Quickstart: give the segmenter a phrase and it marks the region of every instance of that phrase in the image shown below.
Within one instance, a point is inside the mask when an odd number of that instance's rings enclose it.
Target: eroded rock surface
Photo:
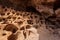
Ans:
[[[39,15],[36,14],[34,14],[34,12],[23,12],[23,11],[15,11],[14,9],[8,8],[6,6],[5,8],[2,8],[2,6],[1,7],[3,10],[0,11],[0,23],[1,25],[0,26],[1,26],[0,31],[2,31],[2,32],[0,32],[1,34],[0,36],[1,36],[1,38],[0,38],[1,40],[38,40],[39,39],[39,34],[37,33],[37,30],[39,26],[42,26],[40,25],[41,24]],[[6,31],[7,33],[1,33]],[[2,34],[3,36],[1,36]],[[4,14],[1,14],[4,13]],[[35,27],[35,26],[37,26]],[[5,36],[5,35],[7,35]],[[4,37],[2,38],[2,37]],[[2,12],[3,11],[3,12]],[[43,21],[42,22],[43,22]],[[43,24],[43,23],[42,23]],[[36,25],[35,25],[36,24]],[[5,38],[6,37],[6,38]]]
[[[60,0],[24,0],[26,1],[22,0],[3,0],[5,1],[1,0],[0,1],[0,40],[60,40],[60,9],[58,5],[59,4],[58,1]],[[56,7],[55,5],[56,2]]]

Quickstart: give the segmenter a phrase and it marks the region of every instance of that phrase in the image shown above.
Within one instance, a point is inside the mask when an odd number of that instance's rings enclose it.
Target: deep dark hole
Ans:
[[[27,20],[28,25],[29,24],[33,24],[33,21],[31,20]]]
[[[7,34],[5,33],[1,34],[4,36]]]
[[[34,12],[38,12],[37,11],[34,7],[30,6],[28,7],[26,7],[26,11],[30,12],[30,11]]]
[[[13,29],[12,32],[14,33],[18,30],[15,29]]]
[[[17,35],[12,34],[6,39],[11,40],[16,40],[17,39]]]
[[[28,29],[32,27],[30,25],[26,25],[26,29]]]
[[[19,29],[21,30],[25,30],[23,26],[22,28]]]
[[[32,6],[28,6],[30,7],[26,7],[26,11],[29,12],[35,12],[35,14],[37,14],[41,16],[41,13],[40,12],[36,10],[37,9]]]
[[[11,24],[8,24],[8,26],[7,24],[3,30],[10,31],[13,33],[15,33],[18,29],[15,25]]]
[[[55,8],[52,9],[57,10],[59,7],[60,9],[60,0],[56,0],[54,3],[53,7]]]

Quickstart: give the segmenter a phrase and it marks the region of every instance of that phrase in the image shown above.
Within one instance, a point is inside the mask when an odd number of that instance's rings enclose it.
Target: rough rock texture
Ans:
[[[41,24],[40,20],[41,16],[40,18],[39,15],[33,13],[35,12],[29,12],[17,11],[13,10],[15,9],[8,8],[6,7],[4,8],[1,6],[0,5],[1,9],[4,9],[0,11],[0,22],[1,26],[0,24],[0,29],[1,33],[0,31],[1,36],[0,34],[0,40],[36,40],[34,39],[38,40],[39,38],[39,34],[37,32],[37,28],[42,25],[39,24]],[[35,26],[36,26],[36,27],[35,28]],[[5,39],[5,37],[6,37],[6,38]]]
[[[0,0],[0,40],[60,40],[60,5],[59,7],[60,1],[58,0]]]

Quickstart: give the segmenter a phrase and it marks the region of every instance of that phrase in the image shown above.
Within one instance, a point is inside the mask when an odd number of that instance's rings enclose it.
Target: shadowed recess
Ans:
[[[8,24],[8,26],[7,24],[3,30],[10,31],[13,33],[15,33],[18,29],[15,25],[11,24]]]

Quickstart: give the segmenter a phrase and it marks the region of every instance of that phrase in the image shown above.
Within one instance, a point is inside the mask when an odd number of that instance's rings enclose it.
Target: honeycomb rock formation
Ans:
[[[23,11],[15,11],[14,9],[8,8],[6,6],[5,8],[2,8],[2,5],[1,8],[4,9],[0,11],[0,23],[1,25],[0,25],[0,30],[1,32],[0,33],[1,35],[0,36],[1,37],[0,40],[38,40],[39,39],[38,37],[39,37],[39,34],[37,33],[37,28],[42,25],[40,25],[41,24],[41,22],[44,22],[42,21],[40,22],[40,20],[41,18],[39,17],[39,15],[36,14],[34,14],[34,12],[23,12]],[[43,24],[43,23],[42,23]],[[2,37],[1,36],[2,36]],[[6,37],[6,38],[5,38]],[[33,39],[32,39],[33,38]]]
[[[0,40],[60,40],[60,6],[58,5],[60,1],[58,0],[0,0]]]

